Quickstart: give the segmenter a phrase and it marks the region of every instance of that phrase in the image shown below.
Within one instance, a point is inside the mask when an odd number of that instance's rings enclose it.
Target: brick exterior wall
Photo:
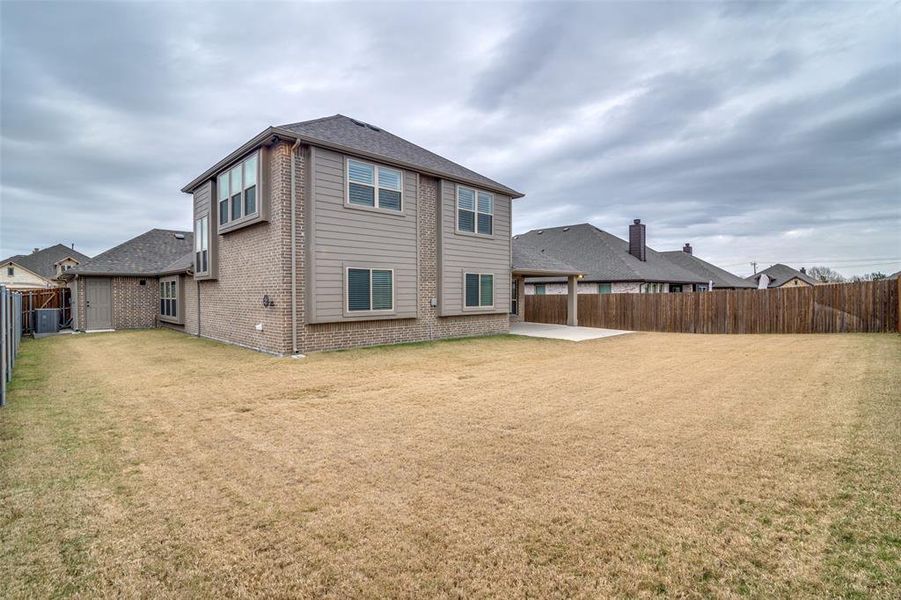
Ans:
[[[112,313],[113,329],[147,328],[156,326],[159,312],[159,284],[157,278],[137,277],[112,277]],[[141,285],[141,281],[146,282]]]
[[[150,328],[157,326],[159,310],[159,283],[156,277],[110,277],[112,308],[111,313],[112,329]],[[73,294],[73,302],[76,306],[76,318],[75,329],[84,330],[88,325],[86,321],[86,281],[90,277],[82,277],[77,280],[76,290]],[[140,281],[146,282],[141,286]]]
[[[196,281],[188,279],[185,285],[185,332],[197,335],[197,295],[200,303],[200,336],[272,353],[283,354],[290,351],[290,145],[282,142],[272,145],[270,163],[269,220],[230,232],[218,237],[217,279],[200,281],[199,290]],[[216,235],[216,223],[211,223],[211,237]],[[270,306],[263,305],[263,296],[269,296]]]
[[[198,330],[197,303],[200,295],[200,336],[277,354],[292,353],[290,267],[290,174],[291,144],[280,142],[272,147],[270,165],[270,221],[232,232],[218,238],[218,279],[198,283],[188,278],[185,283],[185,332],[197,335]],[[510,320],[506,314],[438,317],[437,308],[431,306],[431,298],[437,298],[438,272],[437,256],[438,198],[438,180],[424,176],[420,178],[418,221],[419,232],[418,319],[360,321],[322,324],[305,324],[304,280],[307,248],[304,233],[308,151],[295,153],[297,211],[296,216],[297,272],[297,331],[298,351],[304,353],[324,350],[508,332]],[[265,293],[275,305],[266,308],[261,301]],[[260,322],[264,326],[261,332],[254,327]]]

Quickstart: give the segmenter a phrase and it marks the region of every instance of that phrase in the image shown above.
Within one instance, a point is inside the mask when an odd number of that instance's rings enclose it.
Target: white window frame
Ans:
[[[391,215],[403,215],[405,208],[405,170],[355,158],[345,157],[345,188],[344,203],[346,208],[375,211]],[[350,166],[352,162],[373,167],[373,184],[353,182],[355,184],[372,188],[374,196],[374,206],[369,206],[350,202]],[[400,204],[399,209],[387,208],[381,206],[379,191],[380,187],[380,169],[398,172],[400,176]],[[384,189],[395,192],[399,190],[386,187]]]
[[[494,193],[479,189],[472,186],[456,184],[455,191],[455,232],[462,235],[470,235],[488,238],[493,238],[495,234],[495,227],[496,221],[495,217],[496,197]],[[460,189],[472,190],[474,197],[474,214],[473,231],[462,230],[459,226],[460,200]],[[488,215],[492,216],[492,225],[490,234],[478,233],[478,218],[479,214]],[[479,210],[478,197],[480,193],[489,195],[491,198],[491,212],[483,212]]]
[[[465,271],[463,274],[463,280],[462,284],[463,288],[462,305],[464,310],[474,311],[479,310],[490,310],[495,308],[496,298],[496,277],[494,273],[483,272]],[[479,304],[475,306],[468,306],[466,303],[466,280],[468,275],[478,275],[479,286],[478,292]],[[481,305],[482,277],[484,275],[491,276],[492,302],[490,305]]]
[[[261,216],[262,195],[261,191],[262,173],[262,154],[260,150],[256,150],[221,171],[216,176],[216,196],[214,200],[216,208],[218,230],[227,230],[242,223],[254,220]],[[245,214],[246,202],[246,189],[244,183],[245,163],[256,157],[256,181],[254,185],[256,189],[254,212]],[[235,194],[231,191],[231,171],[236,167],[240,167],[241,177],[241,190],[239,203],[241,211],[240,217],[232,218],[232,198]],[[225,200],[220,198],[222,188],[221,181],[223,176],[229,185],[229,192]],[[226,203],[227,210],[222,212],[222,202]],[[226,218],[223,223],[223,214]]]
[[[178,304],[179,304],[178,291],[178,278],[164,278],[159,281],[160,285],[160,298],[161,304],[159,312],[160,316],[166,319],[176,320],[180,318]],[[174,314],[167,314],[162,309],[162,302],[165,301],[171,300]],[[171,293],[168,295],[164,295],[163,289],[168,289]]]
[[[204,214],[195,219],[194,244],[194,263],[195,274],[208,274],[210,271],[210,262],[209,241],[210,233],[209,214]],[[206,253],[206,268],[201,271],[197,255],[204,252]]]
[[[373,266],[357,266],[351,265],[345,267],[344,275],[345,301],[344,310],[345,314],[351,316],[375,314],[389,314],[395,312],[396,302],[396,291],[395,270],[392,268]],[[367,310],[350,310],[350,291],[349,270],[369,270],[369,294],[370,292],[369,304],[370,308]],[[391,273],[391,307],[387,309],[373,309],[373,295],[372,272],[376,270],[381,271],[387,271]]]

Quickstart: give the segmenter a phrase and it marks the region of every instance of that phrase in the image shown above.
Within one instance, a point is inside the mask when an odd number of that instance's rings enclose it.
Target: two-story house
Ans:
[[[375,126],[340,115],[267,128],[191,181],[181,190],[193,196],[194,226],[194,277],[183,285],[184,329],[189,333],[280,354],[503,332],[508,331],[511,294],[511,201],[523,194]]]

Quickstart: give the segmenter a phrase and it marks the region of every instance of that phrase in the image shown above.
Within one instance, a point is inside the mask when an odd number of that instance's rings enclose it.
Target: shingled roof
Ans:
[[[513,237],[514,254],[547,256],[569,265],[585,274],[583,281],[596,282],[642,282],[707,283],[708,280],[676,265],[662,254],[647,247],[645,262],[629,254],[629,242],[587,223],[575,225],[535,230]],[[560,282],[560,278],[544,277],[533,281]]]
[[[661,252],[660,254],[677,265],[701,277],[713,282],[713,289],[733,288],[738,289],[756,289],[756,284],[729,272],[682,250]]]
[[[546,253],[542,250],[525,244],[514,243],[512,253],[512,272],[522,275],[576,275],[583,274],[580,270]]]
[[[757,282],[762,274],[766,274],[769,279],[768,287],[780,287],[792,279],[797,278],[811,285],[816,285],[818,282],[813,278],[803,273],[784,264],[778,263],[746,278],[747,281],[754,282],[756,287]]]
[[[57,244],[26,255],[17,255],[6,258],[0,264],[14,263],[46,279],[52,280],[57,277],[56,264],[70,256],[81,264],[90,260],[90,257],[62,244]]]
[[[66,277],[91,275],[108,276],[112,275],[129,276],[154,276],[187,270],[191,266],[183,262],[185,257],[191,253],[193,248],[193,232],[157,229],[153,229],[104,252],[92,259],[66,272]],[[176,266],[179,270],[173,271]]]
[[[271,127],[259,134],[184,187],[182,191],[189,192],[241,156],[275,136],[281,136],[301,140],[311,145],[325,147],[406,167],[426,173],[470,184],[517,198],[524,195],[515,190],[376,126],[339,114],[328,117]]]

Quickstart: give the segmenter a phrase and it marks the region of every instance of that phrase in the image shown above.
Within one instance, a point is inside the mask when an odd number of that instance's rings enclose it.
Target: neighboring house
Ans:
[[[185,318],[185,280],[193,265],[193,235],[189,232],[153,229],[110,249],[62,274],[72,291],[74,327],[79,330],[100,330],[154,327],[162,324],[182,329]]]
[[[511,203],[520,193],[372,125],[340,115],[265,129],[186,185],[182,191],[193,195],[195,253],[192,280],[184,286],[186,332],[279,354],[504,332],[508,331],[511,296]]]
[[[519,253],[552,258],[583,274],[577,283],[577,293],[658,293],[708,290],[709,279],[698,275],[670,261],[665,255],[647,247],[645,226],[637,218],[629,228],[629,240],[624,240],[589,224],[583,224],[535,230],[513,237],[514,256]],[[526,277],[524,289],[525,295],[564,294],[568,292],[567,277]]]
[[[806,274],[805,268],[797,270],[783,264],[775,264],[745,279],[751,282],[757,287],[761,276],[765,274],[768,278],[768,288],[791,287],[803,287],[817,285],[818,283],[815,279]]]
[[[901,278],[901,271],[898,271],[888,276],[888,279],[893,280],[897,280],[897,279]]]
[[[12,289],[46,288],[59,287],[65,285],[59,278],[65,271],[90,259],[91,258],[61,243],[44,249],[35,248],[31,254],[13,256],[0,261],[0,283]]]
[[[692,245],[686,243],[681,250],[660,252],[660,254],[676,265],[709,281],[712,285],[712,290],[756,289],[756,284],[701,259],[693,255]]]

